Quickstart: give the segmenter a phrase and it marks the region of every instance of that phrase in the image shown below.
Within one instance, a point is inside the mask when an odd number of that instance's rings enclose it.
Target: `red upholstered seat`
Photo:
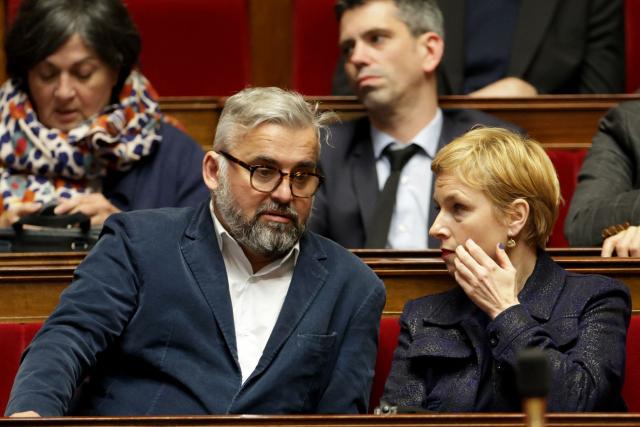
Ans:
[[[0,324],[0,362],[0,416],[2,415],[7,404],[12,385],[17,371],[22,353],[40,327],[41,323],[21,323],[19,324]]]
[[[141,69],[161,96],[226,96],[234,93],[248,85],[250,78],[249,25],[247,0],[124,0],[140,32],[143,41],[140,61]],[[14,19],[20,0],[9,0],[7,6],[8,21]]]
[[[372,386],[369,408],[371,411],[379,405],[380,399],[383,393],[386,380],[390,372],[393,353],[397,345],[400,329],[398,318],[394,317],[382,317],[379,334],[378,352],[376,362],[375,373]]]
[[[0,350],[0,415],[4,412],[13,381],[17,371],[21,354],[41,326],[37,323],[0,324],[0,342],[2,346]],[[384,389],[384,385],[389,374],[394,351],[397,344],[400,328],[397,317],[386,317],[381,320],[379,341],[375,372],[370,399],[370,409],[373,410],[378,405]],[[625,381],[622,393],[630,412],[640,412],[640,316],[636,315],[631,317],[627,340],[627,347]]]
[[[564,235],[564,221],[567,214],[569,206],[577,185],[577,177],[585,156],[588,150],[557,150],[549,149],[547,152],[557,172],[562,196],[565,202],[561,205],[558,219],[554,227],[548,243],[548,247],[569,247],[568,242]]]
[[[338,39],[338,26],[333,7],[336,0],[293,0],[292,21],[292,88],[306,95],[331,95],[332,78],[339,58]]]
[[[230,95],[246,86],[249,81],[250,70],[248,9],[246,0],[126,0],[127,5],[142,36],[143,46],[141,57],[141,70],[149,79],[161,96],[207,96]]]

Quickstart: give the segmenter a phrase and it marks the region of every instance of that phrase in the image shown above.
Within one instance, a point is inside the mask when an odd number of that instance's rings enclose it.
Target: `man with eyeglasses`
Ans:
[[[339,245],[305,230],[313,198],[323,179],[317,170],[320,131],[326,118],[297,94],[274,88],[245,89],[227,100],[217,128],[214,150],[207,153],[203,163],[203,179],[211,191],[211,199],[197,208],[148,210],[114,215],[107,220],[98,244],[76,270],[76,279],[62,295],[60,303],[27,350],[15,382],[6,413],[16,416],[214,414],[351,413],[366,412],[375,362],[380,315],[385,301],[384,287],[376,275],[357,258]]]

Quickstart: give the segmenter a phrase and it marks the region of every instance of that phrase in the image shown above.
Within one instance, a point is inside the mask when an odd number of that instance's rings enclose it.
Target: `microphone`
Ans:
[[[525,414],[526,427],[543,427],[546,408],[546,397],[549,391],[550,379],[549,363],[545,354],[542,350],[534,348],[523,349],[518,355],[517,360],[517,369],[516,373],[518,390],[522,399],[522,407]]]

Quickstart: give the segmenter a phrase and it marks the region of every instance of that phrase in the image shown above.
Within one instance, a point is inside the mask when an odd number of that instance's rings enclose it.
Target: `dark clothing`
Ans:
[[[209,192],[202,179],[202,164],[204,153],[201,147],[190,137],[170,124],[163,123],[161,131],[162,139],[154,153],[138,162],[128,172],[114,172],[103,179],[103,193],[111,203],[119,209],[125,211],[165,207],[179,207],[196,206],[209,197]]]
[[[565,235],[572,246],[598,246],[602,244],[601,232],[604,228],[629,221],[633,226],[640,223],[640,100],[620,104],[609,111],[600,122],[597,134],[593,138],[592,144],[578,176],[578,183],[565,222]]]
[[[520,304],[505,310],[493,321],[472,302],[460,288],[411,301],[405,306],[401,319],[401,332],[383,399],[394,405],[420,407],[430,411],[457,412],[520,411],[520,401],[515,385],[516,356],[521,349],[532,347],[543,349],[550,361],[551,381],[547,404],[548,411],[625,411],[626,407],[621,395],[624,375],[626,334],[630,316],[630,298],[627,288],[618,281],[602,276],[569,273],[556,264],[546,253],[540,251],[535,268],[519,295]]]
[[[69,414],[104,415],[339,413],[366,412],[375,362],[380,317],[385,301],[384,285],[361,260],[336,244],[309,232],[303,235],[292,281],[278,318],[257,367],[243,385],[238,359],[233,313],[226,270],[207,201],[198,208],[171,208],[114,214],[106,221],[101,239],[76,270],[74,282],[62,293],[59,305],[26,350],[5,413],[33,410],[45,416]],[[76,386],[89,376],[71,405]]]
[[[320,167],[326,178],[315,197],[310,224],[312,230],[333,240],[347,248],[363,248],[366,240],[366,230],[370,229],[369,224],[372,220],[379,192],[378,180],[372,143],[370,133],[370,121],[365,117],[331,126],[329,144],[321,149]],[[482,112],[471,110],[443,110],[443,124],[438,143],[438,150],[447,143],[479,124],[504,127],[515,129],[513,125]],[[425,234],[430,224],[435,220],[436,214],[434,203],[430,203],[428,221],[425,225]],[[436,239],[429,237],[429,247],[435,247],[439,245]]]
[[[506,75],[522,79],[534,86],[539,93],[548,94],[593,93],[622,93],[625,88],[624,12],[622,0],[521,0],[517,21],[511,47],[511,53]],[[465,7],[468,0],[443,0],[439,2],[445,19],[445,53],[439,69],[439,94],[461,94],[464,86],[465,49],[464,32],[459,29],[464,27],[466,13]]]
[[[466,44],[465,55],[465,76],[463,93],[467,94],[505,77],[507,72],[508,65],[511,54],[511,47],[520,5],[520,0],[484,0],[467,2],[466,16],[464,28]]]
[[[517,77],[531,84],[542,94],[607,93],[623,93],[625,88],[624,0],[522,0],[511,43],[510,56],[505,76]],[[464,93],[466,47],[465,40],[466,0],[440,0],[439,5],[443,13],[445,26],[445,50],[442,62],[438,68],[438,91],[440,95],[456,95]],[[352,93],[344,72],[343,61],[340,61],[334,76],[333,95],[348,95]]]

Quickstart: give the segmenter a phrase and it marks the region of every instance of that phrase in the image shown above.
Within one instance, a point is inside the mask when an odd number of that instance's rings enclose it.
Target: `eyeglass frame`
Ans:
[[[300,171],[284,172],[280,169],[273,166],[261,164],[251,165],[237,158],[225,151],[224,150],[214,151],[227,159],[239,165],[250,172],[250,184],[253,189],[259,192],[267,194],[271,193],[277,189],[281,184],[286,175],[288,178],[290,191],[294,197],[303,198],[312,198],[325,180],[324,176],[316,172]],[[265,168],[270,169],[279,173],[280,177],[272,190],[268,191],[261,190],[256,188],[253,183],[253,173],[259,168]],[[308,196],[300,196],[294,193],[294,191],[291,179],[292,175],[310,175],[318,178],[318,185],[312,194]]]

